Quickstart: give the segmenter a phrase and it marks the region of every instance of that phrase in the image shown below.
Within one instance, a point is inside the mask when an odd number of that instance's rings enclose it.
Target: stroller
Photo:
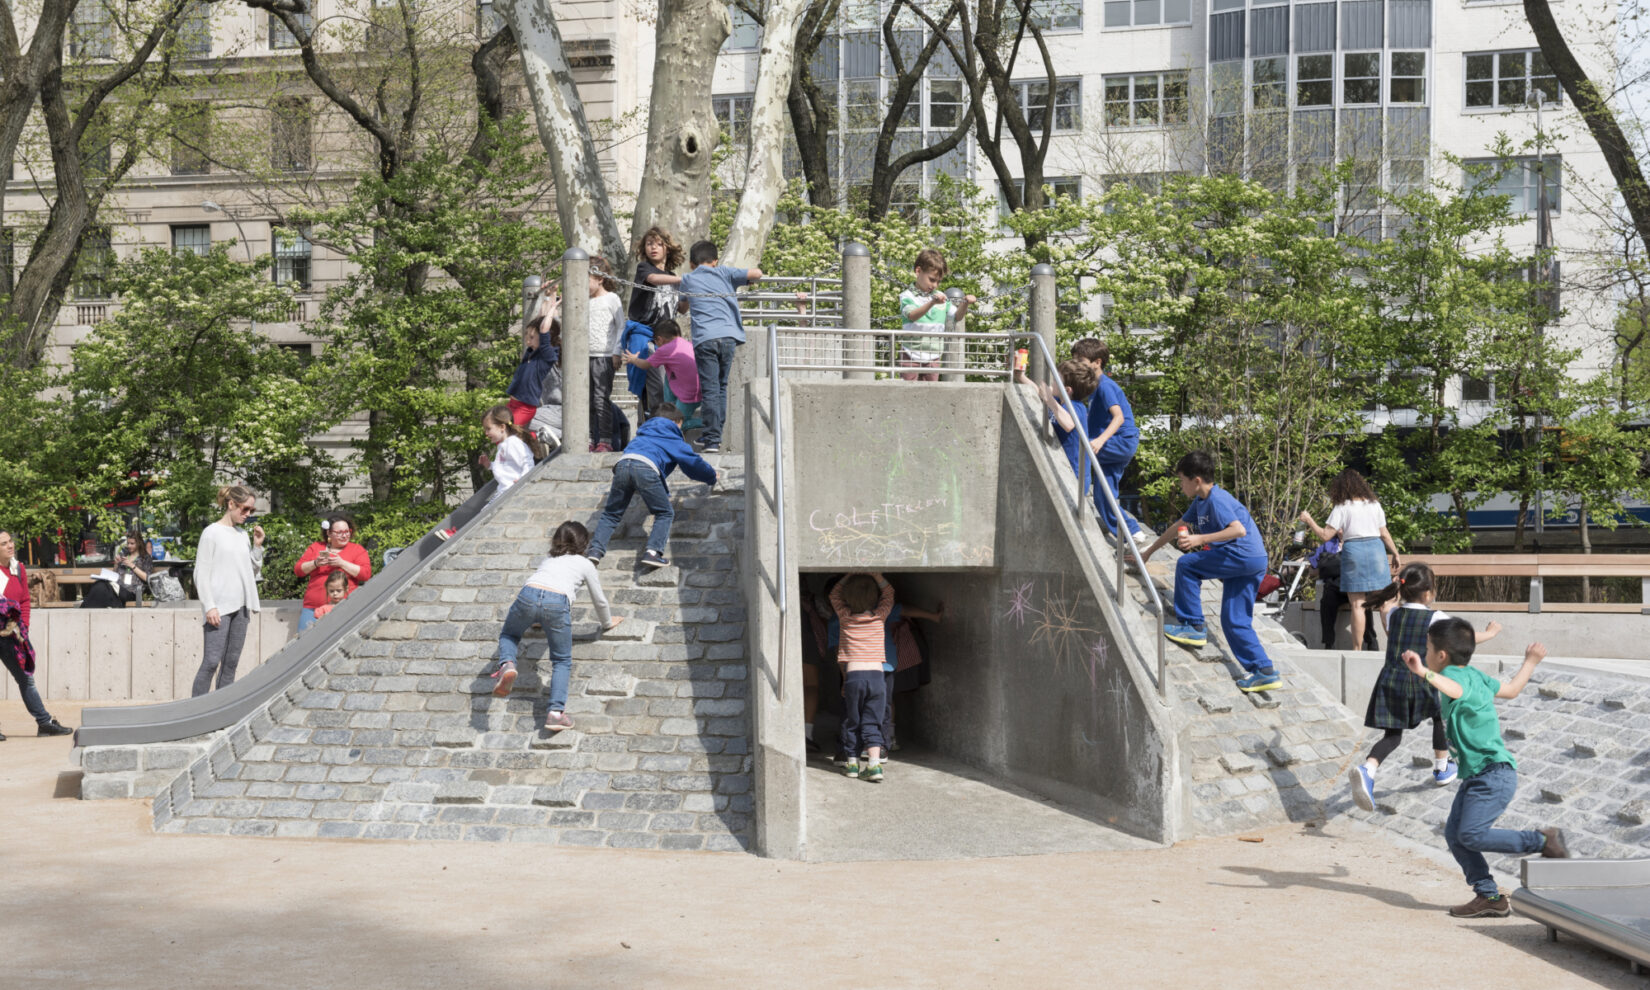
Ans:
[[[1274,570],[1264,576],[1256,594],[1257,614],[1279,621],[1304,647],[1306,640],[1303,628],[1290,628],[1281,617],[1290,603],[1299,599],[1308,572],[1306,534],[1305,530],[1296,530],[1291,541],[1284,550]],[[1304,620],[1302,612],[1296,611],[1296,625],[1300,626]]]

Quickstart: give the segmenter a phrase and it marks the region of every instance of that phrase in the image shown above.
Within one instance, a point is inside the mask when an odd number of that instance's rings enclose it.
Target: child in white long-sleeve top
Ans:
[[[845,578],[830,591],[829,600],[840,624],[840,646],[837,659],[843,671],[844,708],[840,744],[849,757],[844,771],[849,778],[861,776],[857,753],[865,752],[869,761],[866,778],[880,783],[884,776],[882,727],[887,699],[882,667],[885,659],[885,622],[894,604],[894,588],[878,573],[858,573]]]

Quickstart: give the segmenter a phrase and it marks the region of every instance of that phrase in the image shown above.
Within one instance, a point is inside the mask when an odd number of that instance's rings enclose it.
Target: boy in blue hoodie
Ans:
[[[638,425],[652,416],[663,401],[664,374],[662,369],[654,369],[646,365],[631,364],[626,370],[628,391],[638,399]],[[654,328],[647,324],[631,320],[626,322],[622,345],[623,354],[633,353],[645,361],[654,351]]]
[[[669,565],[665,552],[674,515],[665,479],[678,465],[690,479],[707,484],[715,484],[717,472],[687,444],[681,430],[682,413],[672,405],[664,404],[639,430],[615,465],[613,482],[601,517],[585,554],[593,562],[599,562],[605,554],[607,543],[621,522],[632,497],[639,494],[654,519],[641,563],[644,567],[661,568]]]

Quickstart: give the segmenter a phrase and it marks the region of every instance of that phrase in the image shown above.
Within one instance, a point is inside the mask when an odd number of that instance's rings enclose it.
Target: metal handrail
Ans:
[[[1159,697],[1166,700],[1167,694],[1165,616],[1163,603],[1145,567],[1145,560],[1128,532],[1120,505],[1100,469],[1097,455],[1090,445],[1084,418],[1079,416],[1072,402],[1063,389],[1051,386],[1051,390],[1072,417],[1081,443],[1083,458],[1098,490],[1102,493],[1117,523],[1115,528],[1116,554],[1116,598],[1120,607],[1126,600],[1126,557],[1132,553],[1156,613],[1157,625],[1156,649],[1157,655],[1156,681]],[[1013,331],[1004,336],[1033,341],[1043,360],[1043,367],[1052,370],[1056,365],[1041,334],[1027,331]],[[1083,505],[1092,505],[1091,501],[1083,497],[1083,487],[1080,483],[1077,510],[1081,514]]]
[[[783,460],[783,431],[780,407],[780,377],[778,361],[778,340],[776,326],[769,324],[769,366],[771,391],[769,415],[774,447],[774,491],[777,534],[777,557],[778,573],[776,583],[779,614],[779,637],[777,693],[780,698],[784,698],[788,600],[788,565],[786,553],[787,536]]]
[[[862,363],[778,363],[781,371],[868,372],[883,372],[895,374],[912,369],[898,364],[897,353],[894,347],[899,337],[917,336],[962,342],[975,341],[1001,345],[1005,351],[1004,356],[993,355],[990,362],[978,362],[970,367],[967,353],[957,353],[954,364],[949,357],[930,370],[945,374],[955,374],[989,378],[1004,378],[1009,376],[1013,335],[1005,333],[937,330],[912,333],[901,327],[881,329],[816,327],[793,324],[775,324],[771,329],[774,334],[784,332],[791,342],[803,341],[809,333],[817,333],[836,342],[849,338],[870,338],[874,341],[884,339],[888,341],[890,349],[885,359],[878,359],[873,352],[870,360]]]

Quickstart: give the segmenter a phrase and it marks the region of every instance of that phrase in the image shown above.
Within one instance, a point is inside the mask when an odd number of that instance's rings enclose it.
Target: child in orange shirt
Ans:
[[[348,576],[341,570],[336,570],[328,576],[325,586],[327,597],[327,602],[314,610],[315,619],[319,619],[331,611],[346,598],[349,592],[349,586]]]

